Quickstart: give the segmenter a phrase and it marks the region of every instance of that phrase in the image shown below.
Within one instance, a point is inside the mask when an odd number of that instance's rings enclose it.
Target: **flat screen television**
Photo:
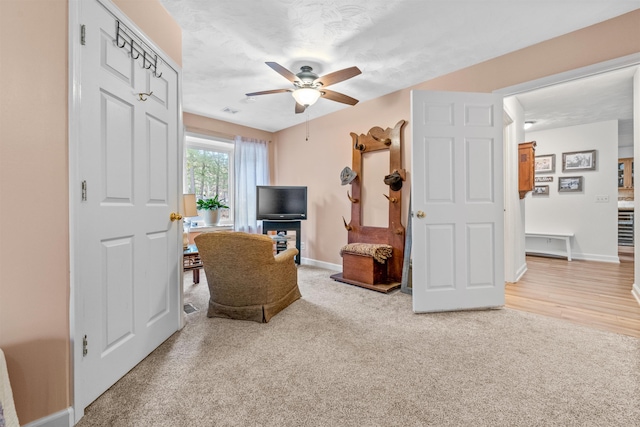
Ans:
[[[282,221],[287,220],[307,220],[307,186],[257,186],[257,220],[278,220]]]

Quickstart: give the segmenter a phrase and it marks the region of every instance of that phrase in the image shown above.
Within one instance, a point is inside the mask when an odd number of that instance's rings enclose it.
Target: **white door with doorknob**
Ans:
[[[84,26],[83,38],[73,41],[79,71],[74,75],[79,95],[77,108],[78,135],[72,167],[76,167],[77,185],[83,187],[82,197],[72,201],[74,224],[73,258],[74,274],[74,401],[76,421],[82,416],[84,408],[177,330],[180,324],[181,245],[182,225],[179,219],[179,150],[180,146],[178,68],[160,59],[155,75],[149,67],[149,57],[129,44],[116,42],[118,18],[135,35],[134,26],[109,3],[96,0],[78,2],[80,24]],[[147,54],[154,54],[152,44],[147,40]]]
[[[504,305],[503,209],[502,96],[489,94],[422,91],[412,91],[412,202],[414,214],[412,222],[412,283],[413,307],[415,312],[431,312],[498,307]]]

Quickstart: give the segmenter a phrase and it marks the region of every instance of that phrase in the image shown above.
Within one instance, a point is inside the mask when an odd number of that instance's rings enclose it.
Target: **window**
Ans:
[[[233,187],[234,143],[228,140],[216,139],[202,135],[187,134],[185,141],[183,189],[184,193],[196,193],[196,199],[214,198],[217,194],[219,199],[230,208],[221,210],[219,225],[231,225],[233,221]],[[202,219],[198,218],[194,219],[200,223]]]

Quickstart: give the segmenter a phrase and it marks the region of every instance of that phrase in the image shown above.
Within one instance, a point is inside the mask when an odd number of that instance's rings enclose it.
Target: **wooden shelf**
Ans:
[[[633,189],[634,185],[633,179],[634,169],[634,158],[620,158],[618,161],[618,189]]]

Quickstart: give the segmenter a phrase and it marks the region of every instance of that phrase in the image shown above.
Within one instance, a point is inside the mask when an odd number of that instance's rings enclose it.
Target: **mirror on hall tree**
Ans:
[[[387,228],[389,223],[389,201],[383,196],[389,193],[389,188],[384,182],[384,177],[389,173],[390,155],[389,150],[382,150],[378,151],[366,152],[362,156],[361,190],[362,216],[362,225],[365,226]]]

